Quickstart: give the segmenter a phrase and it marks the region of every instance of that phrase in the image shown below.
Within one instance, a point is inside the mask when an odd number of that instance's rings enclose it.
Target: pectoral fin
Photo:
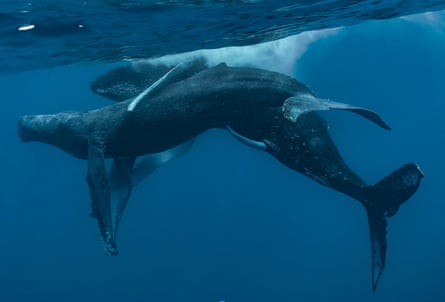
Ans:
[[[132,177],[132,181],[133,187],[137,185],[141,182],[158,168],[173,159],[185,153],[190,149],[194,142],[193,139],[182,144],[168,150],[158,153],[147,155],[141,160],[139,161],[133,170]]]
[[[188,61],[180,63],[175,66],[159,79],[151,85],[136,97],[134,99],[128,106],[127,111],[133,111],[141,100],[154,94],[161,90],[170,84],[174,82],[180,77],[192,69],[196,68],[196,64],[202,64],[202,62],[198,60],[191,60],[193,61]]]
[[[342,103],[331,101],[332,100],[318,98],[313,95],[309,94],[304,94],[296,96],[286,99],[282,107],[282,111],[285,117],[291,121],[295,122],[301,114],[311,111],[330,110],[347,110],[356,113],[369,120],[381,127],[385,129],[390,130],[390,128],[377,113],[368,109],[364,108],[357,107]]]
[[[233,130],[231,126],[227,125],[226,128],[232,136],[234,136],[236,139],[249,147],[263,151],[265,151],[268,149],[267,145],[263,141],[259,141],[253,140],[244,136]]]
[[[118,227],[127,204],[131,194],[133,186],[132,183],[132,172],[135,161],[135,158],[114,158],[110,171],[109,176],[111,188],[111,195],[112,217],[114,218],[113,225],[113,232],[116,237]]]
[[[111,198],[109,181],[104,159],[105,137],[103,133],[92,133],[88,139],[88,166],[87,181],[90,189],[91,199],[91,205],[92,211],[91,216],[97,220],[104,249],[110,255],[117,255],[118,253],[117,247],[115,241],[115,236],[113,230],[111,211]]]

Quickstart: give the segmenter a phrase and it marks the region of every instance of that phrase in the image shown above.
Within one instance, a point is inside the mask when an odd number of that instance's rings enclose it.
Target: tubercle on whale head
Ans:
[[[58,120],[57,115],[48,114],[50,115],[29,115],[21,116],[18,121],[17,126],[17,132],[20,138],[24,142],[29,142],[36,141],[40,142],[51,143],[52,139],[56,135],[59,124]]]
[[[39,142],[48,144],[61,149],[75,157],[86,160],[88,152],[88,131],[89,123],[81,123],[84,114],[81,112],[62,112],[57,114],[35,115],[26,115],[19,117],[17,125],[17,132],[20,138],[24,142]]]
[[[32,115],[24,115],[19,118],[17,126],[17,132],[22,141],[27,142],[36,141],[56,145],[74,135],[79,134],[82,130],[79,123],[79,117],[83,117],[81,112],[61,112],[56,114]]]

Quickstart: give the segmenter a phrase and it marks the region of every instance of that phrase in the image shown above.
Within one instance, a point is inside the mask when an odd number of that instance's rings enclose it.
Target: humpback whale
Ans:
[[[424,174],[416,164],[410,163],[403,166],[373,185],[369,185],[347,166],[329,135],[327,122],[316,112],[320,110],[346,110],[359,114],[385,129],[390,129],[377,113],[366,109],[335,102],[317,97],[307,86],[293,78],[279,73],[248,67],[230,67],[223,63],[209,68],[199,61],[183,63],[163,70],[164,74],[156,79],[147,73],[125,68],[111,71],[92,83],[93,91],[120,102],[102,108],[83,112],[63,112],[54,114],[21,116],[18,122],[18,134],[24,142],[36,141],[53,145],[74,156],[88,161],[87,181],[91,195],[91,215],[97,220],[104,249],[110,255],[118,254],[116,243],[117,228],[134,186],[139,183],[156,168],[187,151],[196,136],[211,128],[225,128],[237,139],[248,146],[267,152],[287,167],[305,175],[323,185],[343,193],[359,201],[364,207],[368,216],[372,254],[372,284],[375,291],[385,265],[387,219],[397,213],[399,207],[415,193]],[[108,172],[104,161],[108,158],[114,160]]]

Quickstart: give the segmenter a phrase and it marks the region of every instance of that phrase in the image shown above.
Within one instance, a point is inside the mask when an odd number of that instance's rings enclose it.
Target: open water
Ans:
[[[272,1],[124,1],[85,1],[81,11],[78,1],[22,1],[36,10],[28,13],[14,7],[12,0],[0,7],[0,47],[2,103],[0,129],[0,156],[2,160],[0,216],[0,301],[167,301],[244,301],[414,301],[445,302],[445,228],[443,191],[445,187],[445,130],[443,114],[445,110],[445,12],[435,11],[443,7],[440,1],[375,1],[318,1],[316,5],[299,1],[299,6],[290,2],[271,9]],[[330,123],[332,135],[348,164],[370,183],[376,182],[393,170],[408,162],[417,162],[426,175],[417,193],[389,220],[387,263],[376,293],[371,288],[371,257],[366,213],[358,202],[314,182],[286,168],[266,154],[246,147],[221,130],[213,130],[201,135],[188,153],[159,169],[134,191],[120,228],[118,238],[120,256],[107,257],[100,247],[96,222],[90,218],[89,191],[85,180],[87,164],[47,145],[22,143],[16,133],[16,120],[21,115],[97,108],[111,103],[89,91],[90,82],[125,58],[159,56],[207,47],[245,45],[299,33],[303,33],[263,45],[203,52],[212,60],[237,65],[247,64],[291,74],[306,84],[320,96],[375,109],[393,128],[387,132],[363,119],[345,112],[327,112],[324,116]],[[170,15],[177,29],[184,22],[182,41],[175,44],[174,38],[162,40],[147,34],[148,25],[139,29],[133,22],[149,15],[162,21],[152,23],[169,36]],[[102,37],[103,44],[83,44],[87,35],[69,32],[73,25],[85,24],[88,30]],[[237,12],[221,24],[208,18],[188,20],[187,10],[216,15],[223,20],[228,9]],[[111,38],[122,47],[136,52],[107,54],[106,40]],[[320,13],[321,6],[328,22],[321,23],[310,19]],[[361,12],[380,10],[359,18],[351,7],[360,7]],[[229,39],[214,34],[218,26],[231,34]],[[268,23],[265,11],[284,21]],[[188,55],[176,55],[158,60],[184,60]],[[35,28],[24,32],[16,30],[26,24],[35,24]],[[304,13],[303,21],[294,23],[299,11]],[[273,28],[287,23],[287,33]],[[158,43],[151,49],[140,47],[144,43]],[[73,47],[65,43],[67,39],[78,42]],[[250,9],[264,5],[263,13]],[[347,11],[352,11],[349,19],[340,17]],[[15,29],[6,35],[4,30],[8,25]],[[228,23],[241,27],[231,32]],[[70,15],[82,16],[82,24]],[[259,20],[248,29],[249,20]],[[109,20],[110,32],[103,31]],[[37,28],[46,19],[41,33]],[[56,49],[61,57],[47,50]],[[187,28],[189,21],[197,26]],[[116,20],[125,25],[114,26]]]

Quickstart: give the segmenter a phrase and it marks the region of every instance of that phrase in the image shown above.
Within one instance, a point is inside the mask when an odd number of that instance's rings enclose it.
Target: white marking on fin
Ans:
[[[267,150],[267,146],[264,142],[260,141],[256,141],[248,138],[236,132],[228,125],[226,125],[226,129],[238,140],[244,144],[255,149],[262,150],[260,151],[265,151]]]
[[[132,171],[135,161],[135,157],[131,158],[114,158],[112,165],[110,169],[108,178],[109,178],[111,197],[112,217],[113,231],[116,237],[117,230],[123,214],[128,203],[132,190]]]
[[[185,153],[190,149],[194,142],[194,139],[192,139],[182,144],[162,152],[147,155],[142,158],[134,168],[132,174],[132,185],[135,186],[137,185],[158,168],[165,164],[171,160]]]
[[[165,87],[173,81],[177,76],[181,74],[192,66],[193,66],[194,61],[183,62],[178,64],[170,70],[163,76],[151,85],[136,97],[133,100],[128,106],[127,111],[133,111],[137,105],[142,99],[148,95],[153,94],[157,92]]]
[[[355,113],[360,115],[365,118],[373,122],[379,126],[385,129],[389,130],[390,128],[382,119],[377,113],[368,109],[359,107],[352,106],[344,103],[335,102],[328,99],[324,99],[318,98],[313,95],[309,94],[302,94],[286,99],[282,107],[282,111],[285,118],[293,122],[296,122],[299,116],[304,113],[310,111],[333,110],[347,110]]]

